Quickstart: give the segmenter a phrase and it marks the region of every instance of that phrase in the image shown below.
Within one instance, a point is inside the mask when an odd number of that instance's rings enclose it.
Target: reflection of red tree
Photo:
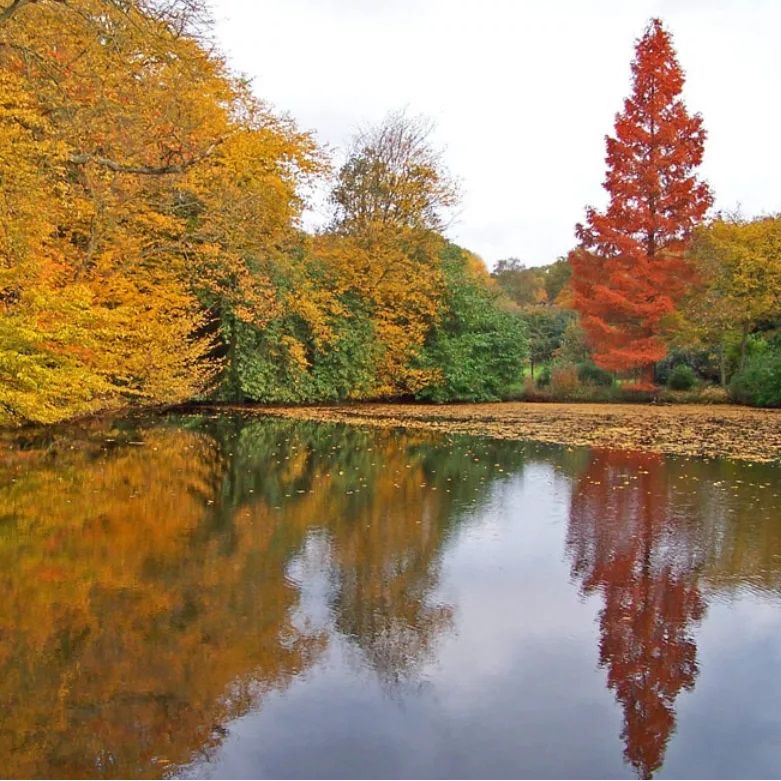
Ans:
[[[672,513],[667,473],[660,457],[649,453],[594,450],[590,465],[578,481],[572,498],[567,544],[572,560],[572,573],[581,581],[583,593],[601,592],[606,603],[600,615],[600,664],[608,669],[608,684],[624,707],[625,757],[645,779],[661,766],[666,745],[675,725],[674,701],[681,690],[692,688],[697,674],[696,645],[689,633],[690,625],[702,617],[704,606],[697,584],[696,550],[680,521]]]

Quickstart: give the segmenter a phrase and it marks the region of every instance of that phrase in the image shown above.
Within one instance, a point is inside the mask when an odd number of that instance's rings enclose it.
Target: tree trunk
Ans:
[[[722,388],[726,388],[726,359],[724,345],[722,341],[719,345],[719,361],[720,379],[720,383]]]
[[[740,356],[739,367],[741,370],[745,368],[746,359],[747,355],[747,342],[749,334],[748,331],[748,327],[744,326],[743,333],[740,345]]]
[[[641,371],[640,378],[642,384],[652,386],[655,384],[654,379],[654,370],[655,364],[651,363],[652,364],[646,364],[641,367]]]
[[[238,360],[238,337],[236,321],[234,317],[230,316],[230,335],[228,359],[229,393],[233,401],[241,403],[244,401],[239,373]]]

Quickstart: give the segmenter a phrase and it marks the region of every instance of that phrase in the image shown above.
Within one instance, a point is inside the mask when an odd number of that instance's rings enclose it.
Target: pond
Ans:
[[[0,455],[0,751],[4,777],[773,777],[781,766],[781,471],[778,465],[667,457],[641,452],[587,449],[221,414],[122,420],[6,435]]]

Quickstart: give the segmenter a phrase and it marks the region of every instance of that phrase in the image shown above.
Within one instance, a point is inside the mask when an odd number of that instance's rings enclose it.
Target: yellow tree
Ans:
[[[323,249],[362,299],[367,302],[381,350],[381,357],[371,395],[384,396],[415,392],[429,379],[425,373],[410,367],[422,348],[426,334],[437,317],[443,281],[439,259],[444,243],[440,235],[445,226],[448,212],[458,202],[458,188],[446,171],[439,155],[430,143],[431,126],[422,120],[391,113],[381,125],[362,132],[356,137],[340,170],[331,197],[335,212],[330,232],[333,239],[325,241]]]
[[[693,339],[706,346],[716,345],[720,356],[722,385],[726,383],[725,347],[739,344],[741,367],[745,360],[748,337],[756,328],[781,316],[781,216],[745,220],[738,218],[720,218],[695,233],[690,255],[699,276],[699,285],[685,303],[678,321],[678,339],[689,342]]]
[[[205,387],[216,371],[212,320],[216,307],[246,321],[265,322],[276,306],[267,266],[279,260],[300,212],[299,182],[321,164],[310,138],[251,98],[246,83],[231,76],[221,58],[200,42],[204,12],[198,0],[171,2],[76,0],[70,2],[17,0],[0,11],[0,87],[5,95],[0,141],[13,161],[7,205],[15,189],[27,195],[2,213],[2,327],[4,334],[0,386],[3,418],[47,421],[134,401],[169,402],[190,398]]]

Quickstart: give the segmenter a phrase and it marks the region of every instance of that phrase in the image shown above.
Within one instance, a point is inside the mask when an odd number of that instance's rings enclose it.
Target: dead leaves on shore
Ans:
[[[243,410],[273,416],[387,428],[400,427],[485,436],[504,439],[531,440],[560,444],[638,450],[670,454],[718,457],[767,462],[781,460],[781,410],[759,410],[727,405],[685,405],[669,406],[617,404],[613,405],[506,402],[490,404],[448,405],[361,404],[309,407],[251,407]]]

